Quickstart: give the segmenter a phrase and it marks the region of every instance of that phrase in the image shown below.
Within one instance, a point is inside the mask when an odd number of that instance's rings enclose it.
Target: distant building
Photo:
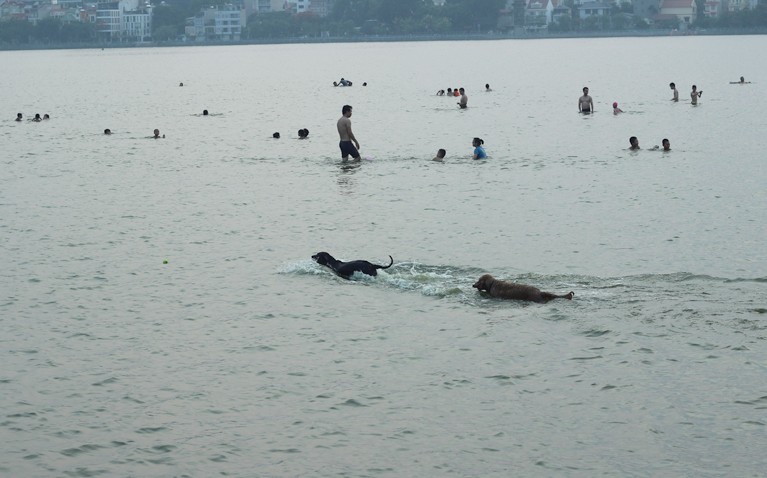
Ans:
[[[723,9],[723,0],[707,0],[704,5],[704,16],[711,18],[716,18],[722,15]]]
[[[760,0],[727,0],[727,9],[732,12],[755,8],[758,4]]]
[[[633,8],[633,13],[638,16],[643,18],[650,19],[656,16],[660,11],[660,0],[632,0]]]
[[[28,11],[25,3],[21,1],[8,0],[1,4],[0,5],[0,19],[5,20],[26,20]]]
[[[695,20],[697,12],[697,8],[695,0],[662,0],[659,13],[654,19],[658,21],[678,20],[681,28],[691,25]]]
[[[137,41],[142,42],[151,40],[152,32],[152,7],[148,5],[145,7],[131,11],[126,11],[122,13],[120,24],[123,38],[129,41]]]
[[[210,7],[202,10],[194,17],[187,19],[187,25],[185,29],[185,33],[188,38],[194,41],[240,41],[243,29],[246,25],[246,13],[245,8],[239,5],[228,4],[215,7]]]
[[[247,16],[254,14],[271,13],[284,11],[286,7],[286,0],[244,0],[244,6]]]
[[[528,0],[525,9],[525,28],[545,28],[553,21],[553,12],[556,6],[557,0]]]
[[[335,2],[335,0],[311,0],[309,4],[308,11],[317,15],[321,17],[325,17],[331,13]]]
[[[609,15],[612,8],[612,4],[601,2],[596,2],[592,1],[590,2],[586,2],[581,4],[576,7],[578,12],[579,18],[583,20],[592,16],[600,16]]]

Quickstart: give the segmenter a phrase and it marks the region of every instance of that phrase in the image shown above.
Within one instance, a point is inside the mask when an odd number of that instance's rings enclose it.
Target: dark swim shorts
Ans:
[[[341,151],[342,158],[346,158],[350,155],[355,159],[361,157],[358,151],[353,145],[352,141],[339,141],[339,147]]]

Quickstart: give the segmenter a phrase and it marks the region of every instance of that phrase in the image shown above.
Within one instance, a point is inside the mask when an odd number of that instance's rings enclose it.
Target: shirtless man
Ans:
[[[693,105],[697,105],[697,101],[700,96],[702,95],[702,91],[698,91],[696,85],[692,85],[691,98],[691,104]]]
[[[465,92],[464,88],[460,87],[459,90],[461,96],[458,104],[461,109],[463,109],[467,108],[468,98],[468,97]]]
[[[578,103],[580,113],[590,113],[594,111],[593,106],[593,102],[592,98],[588,95],[588,91],[589,91],[588,87],[584,87],[583,90],[584,95],[580,97]]]
[[[354,135],[352,131],[350,118],[352,115],[352,106],[348,105],[344,105],[342,108],[342,116],[337,123],[337,127],[340,138],[339,147],[340,147],[343,160],[347,160],[350,154],[355,160],[360,160],[360,155],[358,151],[360,147],[359,143]]]
[[[630,147],[629,150],[635,151],[640,149],[639,143],[637,137],[633,136],[629,138],[630,143]]]
[[[673,97],[671,100],[671,101],[678,102],[679,98],[679,94],[674,82],[671,82],[669,85],[671,90],[673,91]]]

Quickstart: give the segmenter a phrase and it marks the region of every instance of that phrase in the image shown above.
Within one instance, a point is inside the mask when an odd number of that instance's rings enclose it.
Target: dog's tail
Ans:
[[[393,264],[393,260],[392,256],[389,255],[390,259],[390,264],[385,266],[379,265],[375,265],[375,268],[378,269],[386,269],[390,268]]]

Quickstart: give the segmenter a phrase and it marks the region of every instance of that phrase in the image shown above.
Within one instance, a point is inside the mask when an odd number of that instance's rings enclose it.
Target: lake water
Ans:
[[[0,52],[0,261],[0,442],[0,474],[19,477],[102,476],[168,477],[251,476],[762,476],[767,466],[767,172],[764,159],[767,100],[767,36],[739,36],[253,46]],[[575,299],[531,305],[484,298],[470,287],[483,272],[560,293],[574,290]],[[396,265],[374,278],[340,279],[309,259],[320,250],[345,260],[363,259]],[[335,123],[344,103],[354,105],[353,126],[366,158],[358,163],[340,161]],[[458,110],[455,98],[435,97],[436,90],[463,86],[469,94],[469,109]],[[581,117],[576,107],[583,86],[590,86],[596,113]],[[483,137],[489,160],[471,161],[472,137]],[[15,113],[52,115],[51,121],[14,123]],[[647,150],[665,137],[672,141],[670,154]],[[688,101],[692,83],[704,92],[697,108]],[[430,161],[440,147],[448,150],[444,165]],[[670,81],[678,84],[681,102],[671,103]],[[643,151],[627,151],[631,135],[638,136]],[[341,76],[354,81],[352,88],[332,87]],[[309,140],[297,140],[298,128],[309,128]],[[147,139],[157,127],[166,139]],[[613,100],[626,112],[614,117]],[[753,84],[732,85],[742,75]]]

